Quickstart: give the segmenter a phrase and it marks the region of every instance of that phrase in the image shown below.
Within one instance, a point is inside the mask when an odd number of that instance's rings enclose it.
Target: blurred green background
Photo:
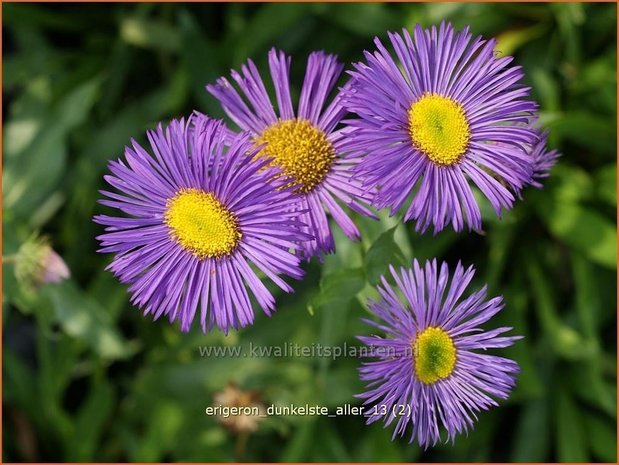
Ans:
[[[3,461],[541,461],[616,462],[616,4],[372,4],[136,4],[48,5],[3,3],[3,256],[11,256],[34,231],[48,236],[73,273],[70,280],[33,289],[16,280],[12,263],[3,264]],[[165,321],[152,322],[129,304],[125,288],[103,269],[112,257],[97,254],[95,236],[103,230],[90,219],[105,208],[95,205],[108,159],[119,157],[131,136],[145,142],[144,131],[159,122],[198,111],[224,116],[203,86],[251,57],[265,70],[267,49],[276,45],[293,55],[293,87],[299,88],[308,54],[315,48],[337,53],[346,63],[359,59],[376,34],[384,39],[387,30],[439,23],[443,19],[472,27],[473,33],[499,37],[498,51],[515,55],[541,107],[541,121],[551,130],[550,145],[564,153],[543,190],[527,189],[518,205],[499,222],[484,203],[485,234],[419,234],[383,214],[380,222],[356,218],[365,236],[356,245],[337,234],[338,254],[306,265],[307,277],[292,295],[278,295],[279,311],[270,319],[259,313],[256,325],[225,337],[220,332],[183,334]],[[361,417],[273,417],[259,423],[256,433],[234,435],[203,411],[231,380],[244,389],[257,390],[265,404],[315,403],[332,408],[352,401],[362,389],[355,358],[202,358],[199,345],[356,344],[354,336],[370,331],[359,320],[366,312],[365,302],[388,263],[410,262],[413,256],[474,264],[478,270],[475,287],[488,281],[491,295],[504,294],[507,308],[490,326],[509,325],[526,338],[501,354],[517,359],[522,369],[515,392],[501,407],[480,414],[476,428],[466,437],[425,451],[402,440],[390,441],[391,429],[364,425]]]

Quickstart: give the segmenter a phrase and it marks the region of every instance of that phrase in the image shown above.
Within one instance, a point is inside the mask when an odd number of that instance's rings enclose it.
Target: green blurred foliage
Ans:
[[[616,461],[616,4],[453,4],[146,4],[45,5],[4,3],[3,131],[3,255],[9,256],[36,230],[48,235],[73,272],[70,281],[28,292],[17,284],[10,264],[3,265],[3,432],[5,461],[559,461]],[[498,37],[498,52],[515,55],[540,106],[541,120],[551,131],[550,145],[564,154],[543,190],[527,189],[518,205],[499,220],[484,206],[485,233],[422,235],[381,211],[380,222],[355,217],[364,234],[362,242],[353,244],[337,233],[337,254],[306,265],[307,277],[292,296],[278,293],[279,311],[271,318],[259,314],[255,325],[225,337],[218,332],[181,334],[178,327],[145,318],[129,304],[126,290],[104,268],[111,258],[97,254],[95,236],[102,231],[90,218],[104,209],[96,204],[108,160],[119,157],[132,136],[143,142],[146,128],[196,109],[220,117],[224,115],[203,86],[252,56],[263,70],[270,46],[282,47],[293,56],[292,79],[297,92],[303,75],[305,58],[313,48],[336,53],[347,63],[358,60],[375,36],[420,22],[426,26],[444,20],[471,26],[474,33]],[[410,263],[413,256],[474,264],[478,270],[475,286],[488,281],[491,294],[504,294],[507,307],[492,323],[511,326],[526,338],[502,353],[518,361],[522,369],[514,395],[498,409],[480,414],[475,430],[454,442],[423,451],[403,440],[390,441],[391,432],[376,424],[366,427],[360,417],[270,417],[248,438],[234,437],[204,412],[216,392],[232,381],[244,388],[259,390],[265,403],[317,403],[332,408],[350,402],[362,390],[355,358],[201,358],[199,345],[358,344],[353,336],[370,331],[359,320],[367,313],[366,299],[377,295],[372,287],[390,263]]]

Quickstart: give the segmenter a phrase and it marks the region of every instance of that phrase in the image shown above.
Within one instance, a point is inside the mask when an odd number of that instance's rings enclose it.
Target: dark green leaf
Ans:
[[[604,462],[613,463],[617,462],[616,436],[617,438],[616,425],[614,422],[604,419],[600,416],[593,413],[585,415],[585,426],[592,451],[596,459]]]
[[[556,397],[556,437],[557,457],[560,462],[588,462],[589,458],[583,421],[580,412],[578,408],[569,394],[565,389],[559,388]]]
[[[532,401],[522,409],[517,425],[511,456],[512,462],[541,462],[548,456],[550,449],[550,431],[548,427],[549,412],[548,411],[548,402],[544,399],[537,399]]]
[[[405,264],[405,260],[404,255],[398,245],[395,243],[394,236],[397,226],[395,226],[382,234],[372,245],[368,251],[365,260],[365,266],[368,282],[375,286],[379,281],[381,276],[387,274],[390,265],[397,267]]]
[[[114,405],[115,395],[113,387],[106,381],[102,381],[92,387],[87,398],[78,413],[75,422],[75,432],[67,446],[67,455],[71,461],[80,462],[88,462],[94,459],[103,430],[105,423],[112,416],[112,409]]]
[[[327,304],[338,303],[346,303],[351,299],[363,288],[365,281],[362,269],[344,269],[323,277],[320,283],[320,290],[316,296],[312,299],[310,305],[315,309]]]
[[[616,142],[616,121],[596,115],[582,112],[568,113],[548,124],[549,129],[558,136],[576,143],[582,146],[585,146],[596,152],[608,155],[613,155]]]

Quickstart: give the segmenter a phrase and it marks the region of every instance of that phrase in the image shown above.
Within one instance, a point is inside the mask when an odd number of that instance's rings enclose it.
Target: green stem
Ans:
[[[235,450],[235,457],[238,462],[242,462],[245,455],[248,437],[249,435],[245,430],[239,433],[237,438]]]

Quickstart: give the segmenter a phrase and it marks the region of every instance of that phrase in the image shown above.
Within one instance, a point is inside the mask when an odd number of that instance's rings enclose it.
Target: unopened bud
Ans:
[[[58,283],[66,279],[70,276],[70,272],[65,262],[53,249],[46,238],[40,238],[35,235],[26,241],[19,249],[15,257],[15,273],[17,280],[27,287],[37,289],[41,284],[50,283]]]

